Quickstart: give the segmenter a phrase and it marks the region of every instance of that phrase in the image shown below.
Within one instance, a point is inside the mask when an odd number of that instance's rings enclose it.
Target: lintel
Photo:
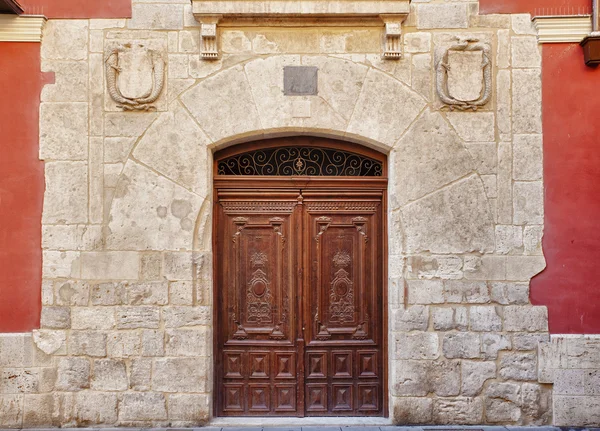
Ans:
[[[542,16],[534,17],[533,21],[538,32],[538,37],[539,43],[579,43],[592,32],[592,19],[590,15],[577,15],[575,16]]]
[[[0,42],[41,42],[43,28],[46,22],[46,18],[43,16],[23,15],[19,16],[6,14],[0,14]]]

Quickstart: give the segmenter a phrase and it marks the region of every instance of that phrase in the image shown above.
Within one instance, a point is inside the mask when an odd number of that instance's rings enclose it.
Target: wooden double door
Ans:
[[[384,281],[385,245],[383,211],[384,191],[333,187],[258,190],[225,188],[216,190],[215,287],[215,415],[220,416],[382,416],[387,414],[386,361],[384,311]]]

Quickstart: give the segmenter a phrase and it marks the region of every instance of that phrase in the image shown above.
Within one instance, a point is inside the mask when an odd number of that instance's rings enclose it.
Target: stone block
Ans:
[[[43,259],[42,276],[46,278],[71,277],[80,277],[80,252],[62,251],[43,251]]]
[[[90,382],[90,363],[86,358],[72,357],[58,359],[58,371],[56,385],[56,389],[62,391],[78,391],[89,388]]]
[[[511,72],[507,70],[499,70],[497,74],[497,92],[496,123],[500,136],[509,136],[512,132],[512,115],[511,111],[512,107],[512,102],[510,90],[511,86]]]
[[[512,14],[511,19],[512,29],[515,34],[522,35],[536,35],[537,33],[535,26],[533,22],[530,14]]]
[[[414,330],[426,331],[429,323],[429,309],[427,306],[415,305],[404,309],[398,309],[393,312],[392,323],[393,321],[392,327],[394,331],[406,332]]]
[[[116,313],[116,324],[118,329],[154,328],[155,329],[159,327],[160,315],[160,311],[158,307],[146,306],[138,306],[136,307],[133,306],[129,307],[118,307]]]
[[[584,394],[591,396],[600,396],[600,370],[584,370]]]
[[[510,30],[503,29],[498,31],[498,49],[496,57],[496,61],[498,68],[502,69],[506,69],[510,67],[511,63],[511,48],[510,43],[511,39],[510,34]]]
[[[145,392],[143,393],[127,393],[123,394],[119,407],[119,421],[153,421],[166,420],[167,416],[165,395],[158,393]]]
[[[83,356],[102,357],[106,356],[107,351],[106,348],[106,334],[101,332],[87,331],[71,331],[71,332],[68,342],[68,351],[69,355],[78,356]]]
[[[425,32],[418,32],[414,33],[406,33],[404,36],[404,42],[405,52],[410,53],[425,53],[431,51],[431,33]]]
[[[543,171],[543,152],[542,135],[515,135],[513,139],[513,179],[517,181],[534,181],[542,179]]]
[[[468,143],[464,144],[473,159],[475,163],[475,168],[480,175],[492,175],[497,173],[497,147],[495,142],[480,143]]]
[[[512,68],[537,68],[541,67],[541,55],[540,51],[541,49],[535,36],[517,36],[511,38],[512,58]]]
[[[168,304],[168,297],[169,287],[168,282],[164,281],[160,282],[130,283],[125,286],[127,304],[132,305],[164,305]]]
[[[503,256],[497,256],[485,255],[483,256],[465,256],[464,261],[464,278],[470,280],[506,280],[506,258]]]
[[[429,279],[437,278],[446,279],[458,279],[463,277],[463,260],[460,256],[432,255],[419,255],[415,256],[409,256],[407,267],[408,278]]]
[[[165,112],[150,126],[135,148],[133,155],[140,161],[151,168],[189,189],[201,195],[207,195],[208,169],[208,150],[203,150],[210,142],[205,135],[183,107],[179,105],[171,112]],[[172,215],[181,220],[183,230],[187,224],[192,229],[195,221],[196,213],[192,213],[193,207],[189,202],[178,203],[174,201],[170,209]],[[187,54],[185,58],[187,66]]]
[[[38,428],[47,427],[51,425],[55,425],[54,414],[55,404],[53,394],[28,394],[24,396],[23,407],[23,426],[25,427]],[[0,419],[0,426],[2,426],[2,419]]]
[[[537,351],[539,343],[547,343],[550,339],[549,334],[522,333],[524,334],[513,334],[512,338],[513,342],[513,347],[515,350],[528,351]]]
[[[129,380],[130,388],[135,391],[148,391],[151,389],[152,359],[142,358],[140,359],[134,359],[131,361],[130,372]]]
[[[512,345],[510,338],[508,336],[499,334],[486,333],[482,335],[482,340],[481,351],[485,359],[496,359],[498,356],[498,352],[504,350],[509,350]]]
[[[139,255],[137,252],[125,251],[109,251],[105,252],[83,252],[81,256],[82,278],[87,279],[137,279],[139,275]]]
[[[86,160],[88,155],[88,103],[42,103],[40,109],[40,159],[45,160]]]
[[[393,164],[397,187],[393,198],[397,200],[397,205],[404,205],[437,190],[446,185],[463,177],[473,170],[473,160],[465,149],[457,134],[448,124],[438,112],[426,110],[422,114],[398,143],[393,154]],[[439,168],[445,166],[444,170]]]
[[[88,171],[86,162],[64,162],[45,162],[45,171],[46,189],[44,199],[44,205],[42,222],[49,224],[66,224],[87,223],[88,219]],[[65,190],[70,191],[65,194]]]
[[[470,142],[490,142],[495,140],[495,114],[491,112],[447,112],[446,117],[463,141]]]
[[[41,47],[41,55],[42,59],[64,60],[87,60],[88,56],[88,40],[89,20],[49,20],[44,27],[43,36],[43,43]]]
[[[456,330],[463,331],[467,330],[468,326],[468,315],[466,307],[447,307],[443,308],[439,307],[433,307],[431,312],[432,316],[433,327],[435,330],[442,331]]]
[[[444,297],[443,292],[444,286],[442,281],[436,280],[408,280],[408,304],[439,304],[444,302]]]
[[[48,329],[67,329],[71,328],[71,310],[66,307],[43,307],[41,314],[41,327]]]
[[[79,330],[105,330],[114,328],[115,324],[115,316],[113,308],[93,307],[73,307],[71,310],[71,328]]]
[[[504,330],[511,332],[548,332],[548,316],[546,307],[538,306],[508,306],[504,308]]]
[[[446,4],[421,4],[417,5],[417,29],[439,29],[468,28],[468,5],[464,3],[448,3]]]
[[[478,424],[482,422],[483,418],[483,403],[480,398],[458,397],[447,399],[441,398],[434,400],[433,413],[433,419],[435,424]]]
[[[455,358],[466,358],[464,359],[479,358],[481,355],[480,351],[481,345],[481,338],[479,334],[467,333],[457,333],[455,334],[448,334],[444,336],[442,346],[443,353],[445,357],[450,359]]]
[[[211,307],[205,306],[198,306],[194,307],[164,307],[162,311],[166,329],[167,328],[175,328],[191,326],[208,325],[212,322],[212,311]]]
[[[486,392],[485,404],[486,410],[486,420],[492,423],[507,423],[516,422],[521,419],[521,409],[519,408],[520,394],[521,390],[520,385],[512,383],[491,383]]]
[[[542,248],[543,226],[525,226],[523,235],[525,254],[530,255],[542,255]]]
[[[142,356],[148,356],[152,357],[157,356],[164,356],[165,351],[164,344],[164,334],[162,331],[150,330],[142,330]]]
[[[38,349],[48,355],[52,355],[63,347],[66,340],[66,331],[46,330],[33,330],[33,340]],[[0,347],[0,353],[2,350]]]
[[[116,425],[117,421],[117,395],[113,393],[96,392],[88,391],[84,391],[75,394],[74,412],[75,420],[81,424],[106,425]]]
[[[144,133],[150,125],[157,117],[158,114],[150,112],[137,113],[135,116],[130,113],[113,112],[115,113],[106,113],[104,117],[104,131],[105,137],[138,137]]]
[[[513,304],[521,304],[519,305],[529,304],[529,283],[507,282],[494,282],[489,284],[490,286],[491,301],[504,305]]]
[[[432,422],[433,404],[433,400],[429,398],[401,397],[399,398],[395,397],[392,399],[393,407],[393,423],[397,425],[428,424]]]
[[[36,393],[40,391],[39,370],[32,368],[2,368],[0,375],[0,393],[5,394],[32,393]]]
[[[600,338],[593,336],[582,336],[584,337],[572,338],[567,338],[568,366],[570,368],[579,368],[596,369],[600,368]]]
[[[160,358],[155,360],[152,378],[152,389],[156,391],[172,393],[199,392],[205,392],[207,388],[207,382],[210,378],[211,374],[211,358],[196,358]]]
[[[17,395],[12,395],[4,394],[0,396],[0,425],[4,428],[22,428],[23,424],[23,417],[24,407],[23,403],[24,399],[24,395],[21,394]]]
[[[132,5],[132,17],[129,23],[129,28],[135,29],[172,30],[183,29],[183,14],[184,4],[158,4],[140,3]]]
[[[197,423],[204,423],[210,416],[210,396],[205,394],[173,394],[169,396],[168,407],[169,420],[186,421]]]
[[[559,395],[585,395],[584,381],[587,370],[579,369],[566,369],[568,370],[556,369],[554,375],[554,382],[553,393]]]
[[[437,334],[433,333],[399,333],[394,335],[395,344],[394,349],[396,359],[435,359],[439,357],[439,339]]]
[[[196,329],[171,329],[166,331],[165,338],[165,347],[167,356],[207,356],[211,349],[211,330],[207,327],[199,327]]]
[[[509,256],[506,258],[507,266],[507,279],[512,280],[529,280],[534,276],[541,272],[546,266],[546,262],[544,256]]]
[[[432,55],[429,53],[425,54],[416,54],[412,55],[411,88],[421,95],[425,100],[430,101],[432,98],[432,88],[433,90],[432,81]]]
[[[447,303],[461,303],[478,304],[489,303],[490,299],[488,287],[486,283],[481,281],[446,280],[444,283],[444,292]]]
[[[91,301],[92,305],[97,306],[122,305],[125,301],[125,287],[123,283],[117,282],[112,282],[108,283],[104,283],[92,285],[91,292]]]
[[[15,368],[24,367],[28,367],[33,365],[33,354],[31,336],[27,334],[5,334],[0,334],[0,369],[3,367],[11,367]]]
[[[122,391],[127,390],[129,386],[125,362],[120,360],[108,359],[104,359],[102,360],[95,360],[93,363],[93,372],[91,380],[91,389],[99,391]]]
[[[508,353],[501,357],[500,364],[499,374],[503,379],[522,380],[528,380],[530,381],[537,380],[537,355],[533,353]]]
[[[463,396],[471,397],[479,395],[486,381],[490,379],[494,379],[496,376],[496,365],[494,362],[462,361],[461,366],[461,373],[462,377],[461,392]]]
[[[541,77],[539,69],[517,69],[512,71],[513,77],[512,93],[513,107],[513,131],[517,134],[539,134],[542,132],[541,111]]]
[[[469,313],[470,329],[473,331],[483,332],[496,331],[502,331],[502,320],[497,311],[495,306],[473,306],[469,308]]]
[[[191,306],[194,301],[194,283],[191,281],[175,281],[170,283],[169,284],[169,303],[172,305],[178,305]]]
[[[112,358],[129,358],[139,356],[141,349],[141,338],[139,332],[135,331],[121,331],[117,332],[110,332],[107,336],[107,346],[108,356]]]
[[[88,102],[88,64],[84,61],[67,61],[45,60],[42,63],[42,72],[54,72],[55,76],[55,84],[47,84],[43,87],[41,95],[41,102]],[[53,107],[44,103],[46,109]]]
[[[592,426],[598,426],[600,423],[600,397],[580,396],[567,396],[555,395],[553,401],[553,417],[554,425],[568,427],[579,426],[583,427]]]
[[[520,254],[523,250],[523,229],[521,226],[505,225],[496,225],[496,253],[501,254]]]
[[[356,103],[354,112],[347,129],[348,133],[368,138],[388,146],[392,147],[416,118],[425,106],[425,102],[422,97],[398,81],[390,78],[382,72],[370,69],[367,74],[362,90]]]
[[[443,360],[430,362],[428,369],[429,390],[438,396],[443,397],[449,397],[459,395],[461,388],[461,365],[460,361],[447,361]]]
[[[392,395],[397,396],[412,396],[421,397],[426,395],[429,391],[428,368],[428,363],[424,361],[409,361],[403,360],[401,361],[394,361],[391,370],[392,375],[391,380],[392,388],[391,386]]]
[[[161,278],[162,262],[162,254],[155,252],[150,253],[142,253],[141,258],[140,280],[158,280]]]
[[[108,137],[104,139],[104,163],[123,163],[127,160],[136,141],[134,138],[126,137]]]

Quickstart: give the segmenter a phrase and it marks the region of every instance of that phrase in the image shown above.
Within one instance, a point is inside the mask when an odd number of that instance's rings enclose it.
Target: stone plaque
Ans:
[[[471,102],[479,99],[482,92],[484,83],[482,69],[483,51],[450,51],[448,54],[448,89],[449,95],[457,100],[465,102]]]
[[[284,66],[284,95],[294,95],[298,96],[303,95],[317,95],[318,91],[318,68],[313,66]]]

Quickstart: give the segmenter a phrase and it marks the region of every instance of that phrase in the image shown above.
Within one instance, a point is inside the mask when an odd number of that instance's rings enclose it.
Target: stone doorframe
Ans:
[[[45,296],[41,330],[36,333],[37,344],[49,357],[45,367],[58,374],[56,387],[61,403],[71,402],[72,413],[52,420],[63,425],[76,423],[147,426],[193,425],[211,418],[212,382],[212,290],[211,233],[212,153],[220,149],[253,139],[304,134],[335,138],[365,145],[389,155],[388,219],[389,379],[390,414],[395,423],[550,423],[549,391],[537,381],[537,342],[547,338],[547,310],[530,305],[528,281],[546,265],[541,250],[543,195],[541,176],[541,100],[535,96],[540,87],[539,68],[492,70],[497,87],[488,105],[476,111],[447,112],[434,95],[432,69],[423,68],[412,78],[401,63],[326,55],[271,55],[253,59],[241,58],[206,66],[215,69],[197,80],[169,83],[169,106],[160,112],[103,112],[103,131],[90,131],[90,162],[56,158],[46,162],[47,186],[44,209],[44,262]],[[317,96],[285,96],[282,91],[284,66],[310,65],[320,69]],[[455,34],[435,33],[434,46],[448,44]],[[41,112],[70,109],[68,104],[44,103]],[[51,133],[51,124],[42,119],[41,133]],[[49,145],[54,142],[42,142],[42,155]],[[102,80],[102,68],[93,72]],[[73,235],[73,245],[64,242]],[[432,47],[421,41],[425,51]]]

